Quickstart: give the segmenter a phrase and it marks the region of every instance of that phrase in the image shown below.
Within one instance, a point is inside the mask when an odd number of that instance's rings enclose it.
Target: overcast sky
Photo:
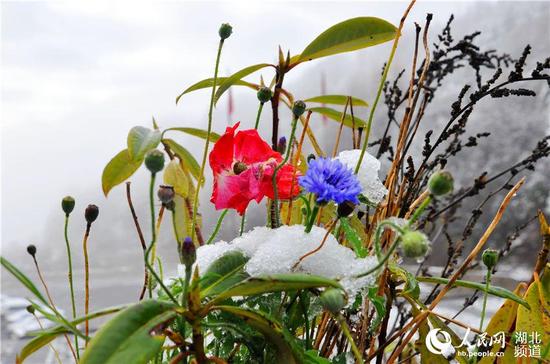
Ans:
[[[93,202],[101,207],[125,203],[121,187],[115,188],[107,201],[101,192],[100,178],[103,167],[125,144],[127,131],[134,125],[149,126],[153,115],[162,127],[177,126],[205,127],[209,93],[201,92],[187,96],[177,107],[174,102],[177,94],[197,80],[211,77],[218,38],[217,29],[222,22],[231,22],[235,32],[226,43],[221,64],[222,74],[251,64],[274,61],[278,44],[295,54],[324,29],[347,18],[358,16],[379,16],[397,25],[407,4],[402,2],[315,2],[297,3],[241,2],[199,3],[159,2],[140,5],[135,2],[50,2],[14,3],[2,2],[2,97],[2,244],[5,253],[29,243],[50,239],[48,223],[61,230],[62,215],[58,204],[64,195],[73,194],[77,199],[76,231],[83,223],[81,216],[84,206]],[[405,33],[413,33],[413,21],[423,23],[427,11],[436,14],[435,24],[445,22],[451,13],[460,14],[474,3],[419,2],[411,13]],[[390,49],[387,44],[360,52],[365,56],[377,54],[376,63],[362,65],[378,72]],[[218,106],[214,129],[219,132],[226,127],[225,101]],[[316,66],[312,63],[301,66],[287,82],[299,83],[301,75]],[[255,96],[245,90],[234,90],[235,102],[245,99],[254,101]],[[364,93],[359,97],[367,97],[376,88],[376,79],[364,85]],[[246,110],[244,124],[251,125],[255,110]],[[338,74],[327,74],[329,81],[338,84]],[[348,60],[350,55],[340,55],[337,60]],[[191,146],[199,146],[198,141],[188,140]],[[140,173],[136,179],[145,180],[145,173]],[[108,212],[103,209],[99,216],[108,217]],[[332,61],[319,60],[317,65]],[[272,77],[266,70],[265,78]],[[336,88],[329,85],[329,92]]]

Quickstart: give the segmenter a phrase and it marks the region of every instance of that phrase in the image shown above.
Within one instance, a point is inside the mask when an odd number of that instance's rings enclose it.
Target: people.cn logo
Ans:
[[[433,328],[435,329],[430,330],[425,339],[425,343],[427,350],[434,354],[442,355],[446,358],[452,358],[455,353],[455,349],[452,343],[451,335],[447,332],[437,328]]]

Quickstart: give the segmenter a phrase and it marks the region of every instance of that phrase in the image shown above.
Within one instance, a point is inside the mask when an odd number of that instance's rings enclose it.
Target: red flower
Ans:
[[[265,197],[274,198],[272,179],[274,169],[283,159],[280,153],[273,150],[258,134],[256,130],[252,129],[235,132],[239,125],[238,123],[231,127],[227,128],[225,133],[215,144],[209,156],[209,160],[214,176],[214,184],[211,200],[215,205],[216,209],[232,208],[237,210],[239,214],[243,215],[250,201],[254,200],[258,203]],[[279,199],[289,199],[298,195],[299,189],[297,182],[299,174],[292,165],[286,164],[277,172],[277,186]]]

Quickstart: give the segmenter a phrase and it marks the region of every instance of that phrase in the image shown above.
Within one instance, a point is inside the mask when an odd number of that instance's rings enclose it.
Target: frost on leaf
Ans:
[[[379,178],[378,173],[381,166],[380,161],[378,160],[367,152],[365,152],[360,168],[357,174],[359,180],[362,188],[362,194],[371,202],[375,204],[379,204],[387,193],[387,190]],[[355,170],[357,164],[361,153],[360,149],[356,149],[352,150],[341,151],[337,157],[338,161],[339,160],[349,168]]]

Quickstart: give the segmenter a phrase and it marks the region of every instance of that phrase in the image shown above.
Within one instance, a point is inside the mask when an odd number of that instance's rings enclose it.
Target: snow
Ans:
[[[240,251],[246,256],[250,258],[244,269],[251,276],[297,272],[317,275],[338,280],[351,297],[367,286],[373,284],[375,278],[371,275],[357,279],[353,276],[364,272],[376,265],[377,261],[375,257],[357,258],[352,250],[339,244],[333,235],[329,234],[323,247],[316,253],[306,258],[293,270],[293,266],[298,262],[301,257],[319,246],[326,234],[326,230],[315,226],[309,234],[305,233],[303,225],[295,225],[291,226],[283,226],[277,229],[270,229],[266,227],[258,227],[228,243],[224,241],[201,247],[197,250],[197,262],[200,272],[205,272],[213,261],[230,251]]]
[[[363,189],[362,193],[372,203],[377,204],[381,202],[388,191],[387,190],[379,178],[378,173],[381,166],[380,161],[378,160],[367,152],[365,152],[360,168],[357,174],[360,183]],[[353,150],[348,150],[340,152],[336,159],[340,160],[344,164],[349,168],[355,170],[357,164],[361,153],[361,149],[355,149]]]

